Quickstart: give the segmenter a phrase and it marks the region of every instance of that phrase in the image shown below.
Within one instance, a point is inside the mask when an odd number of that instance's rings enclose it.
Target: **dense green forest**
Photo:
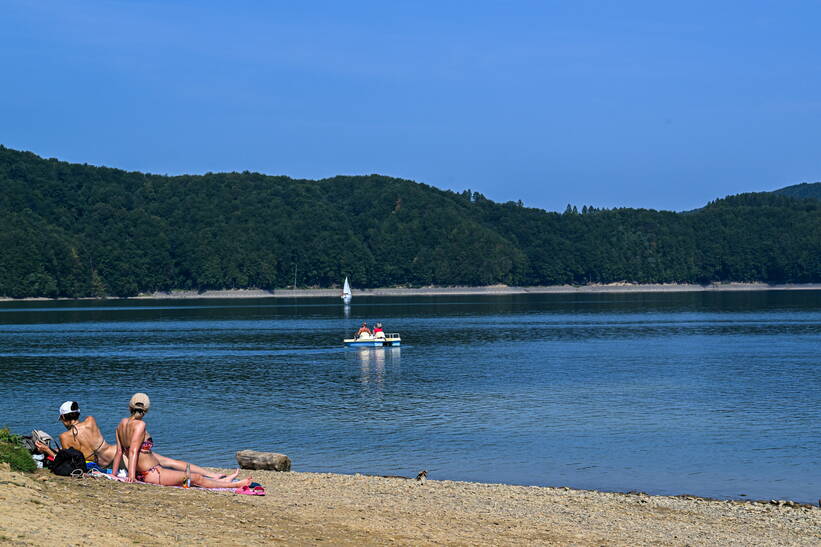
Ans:
[[[821,182],[817,182],[815,183],[803,183],[786,187],[775,191],[774,193],[796,198],[809,198],[821,200]]]
[[[821,201],[771,193],[744,194],[717,200],[698,210],[682,213],[637,209],[602,209],[570,206],[562,213],[548,212],[513,202],[498,204],[474,192],[453,193],[410,181],[379,176],[337,177],[315,181],[268,176],[249,172],[170,177],[62,162],[0,147],[0,295],[15,297],[126,296],[169,289],[278,288],[292,286],[296,269],[298,286],[332,287],[348,275],[356,287],[496,284],[531,285],[603,283],[622,281],[642,283],[678,282],[703,283],[720,281],[821,282]]]

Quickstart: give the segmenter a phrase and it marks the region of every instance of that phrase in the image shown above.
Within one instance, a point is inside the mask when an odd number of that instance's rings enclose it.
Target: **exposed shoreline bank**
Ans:
[[[664,293],[689,292],[796,290],[821,290],[821,284],[797,284],[769,285],[765,283],[734,283],[703,285],[689,284],[642,284],[615,283],[611,284],[594,284],[578,286],[569,285],[524,287],[499,285],[476,287],[437,287],[352,289],[353,297],[400,297],[404,296],[417,297],[446,296],[487,296],[533,294],[578,294],[601,293]],[[340,297],[340,289],[279,289],[274,291],[254,290],[228,290],[199,292],[195,291],[173,291],[166,293],[154,293],[133,297],[139,299],[168,298],[266,298]]]
[[[780,291],[821,290],[821,283],[771,285],[764,283],[725,283],[705,285],[691,284],[647,284],[613,283],[609,284],[538,286],[521,287],[501,285],[474,287],[436,287],[353,289],[353,297],[424,297],[447,296],[491,296],[533,294],[649,293],[712,292]],[[273,290],[251,289],[234,289],[232,290],[212,290],[201,292],[193,290],[176,290],[143,294],[126,299],[204,299],[239,298],[287,298],[340,297],[341,289],[277,289]],[[96,298],[53,298],[39,297],[18,299],[0,296],[0,302],[21,301],[100,300]],[[120,298],[108,297],[104,300],[115,300]]]
[[[423,484],[399,478],[314,473],[253,471],[254,478],[266,486],[267,496],[259,497],[118,483],[101,479],[79,479],[56,477],[42,470],[33,476],[0,469],[0,542],[33,544],[74,542],[94,545],[136,543],[282,544],[437,545],[644,545],[817,545],[821,537],[821,508],[763,502],[709,500],[692,496],[668,497],[554,488],[430,480]],[[54,518],[54,515],[82,515],[82,518]]]

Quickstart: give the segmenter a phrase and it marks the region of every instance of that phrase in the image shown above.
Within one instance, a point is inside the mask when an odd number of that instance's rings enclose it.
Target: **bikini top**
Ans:
[[[97,463],[99,459],[99,449],[106,443],[103,437],[100,442],[96,448],[92,449],[91,455],[87,456],[84,454],[85,460]],[[79,433],[78,429],[76,425],[72,425],[71,431],[73,435],[75,441],[79,446],[79,442],[77,441],[77,437]]]
[[[153,438],[151,437],[147,437],[142,443],[141,448],[140,446],[140,451],[146,453],[150,453],[152,450],[154,445]]]

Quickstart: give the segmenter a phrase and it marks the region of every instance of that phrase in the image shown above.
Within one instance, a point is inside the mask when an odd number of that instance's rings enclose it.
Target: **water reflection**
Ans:
[[[392,376],[399,377],[401,358],[401,348],[397,347],[391,348],[357,348],[356,357],[359,362],[360,368],[360,382],[363,384],[373,384],[379,388],[383,387],[386,371],[386,360]]]
[[[749,313],[763,310],[796,312],[817,310],[821,291],[780,291],[594,294],[540,294],[501,296],[402,297],[357,297],[357,315],[361,317],[380,317],[383,321],[413,317],[425,318],[501,316],[518,316],[521,320],[534,313],[569,314],[579,318],[603,313],[622,314],[655,312],[660,313]],[[307,319],[338,317],[339,298],[282,299],[144,300],[0,302],[0,324],[40,324],[82,322],[183,321],[202,319],[233,319],[262,320],[294,318]],[[345,318],[349,318],[351,305],[342,308]]]

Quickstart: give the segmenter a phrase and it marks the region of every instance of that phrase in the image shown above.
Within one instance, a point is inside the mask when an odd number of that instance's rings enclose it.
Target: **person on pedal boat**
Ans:
[[[355,335],[354,338],[358,339],[363,338],[371,338],[372,334],[371,330],[367,327],[367,323],[363,320],[362,325]]]
[[[385,338],[385,334],[383,330],[382,324],[381,322],[377,322],[373,330],[373,334],[374,338],[380,339],[384,339]]]

